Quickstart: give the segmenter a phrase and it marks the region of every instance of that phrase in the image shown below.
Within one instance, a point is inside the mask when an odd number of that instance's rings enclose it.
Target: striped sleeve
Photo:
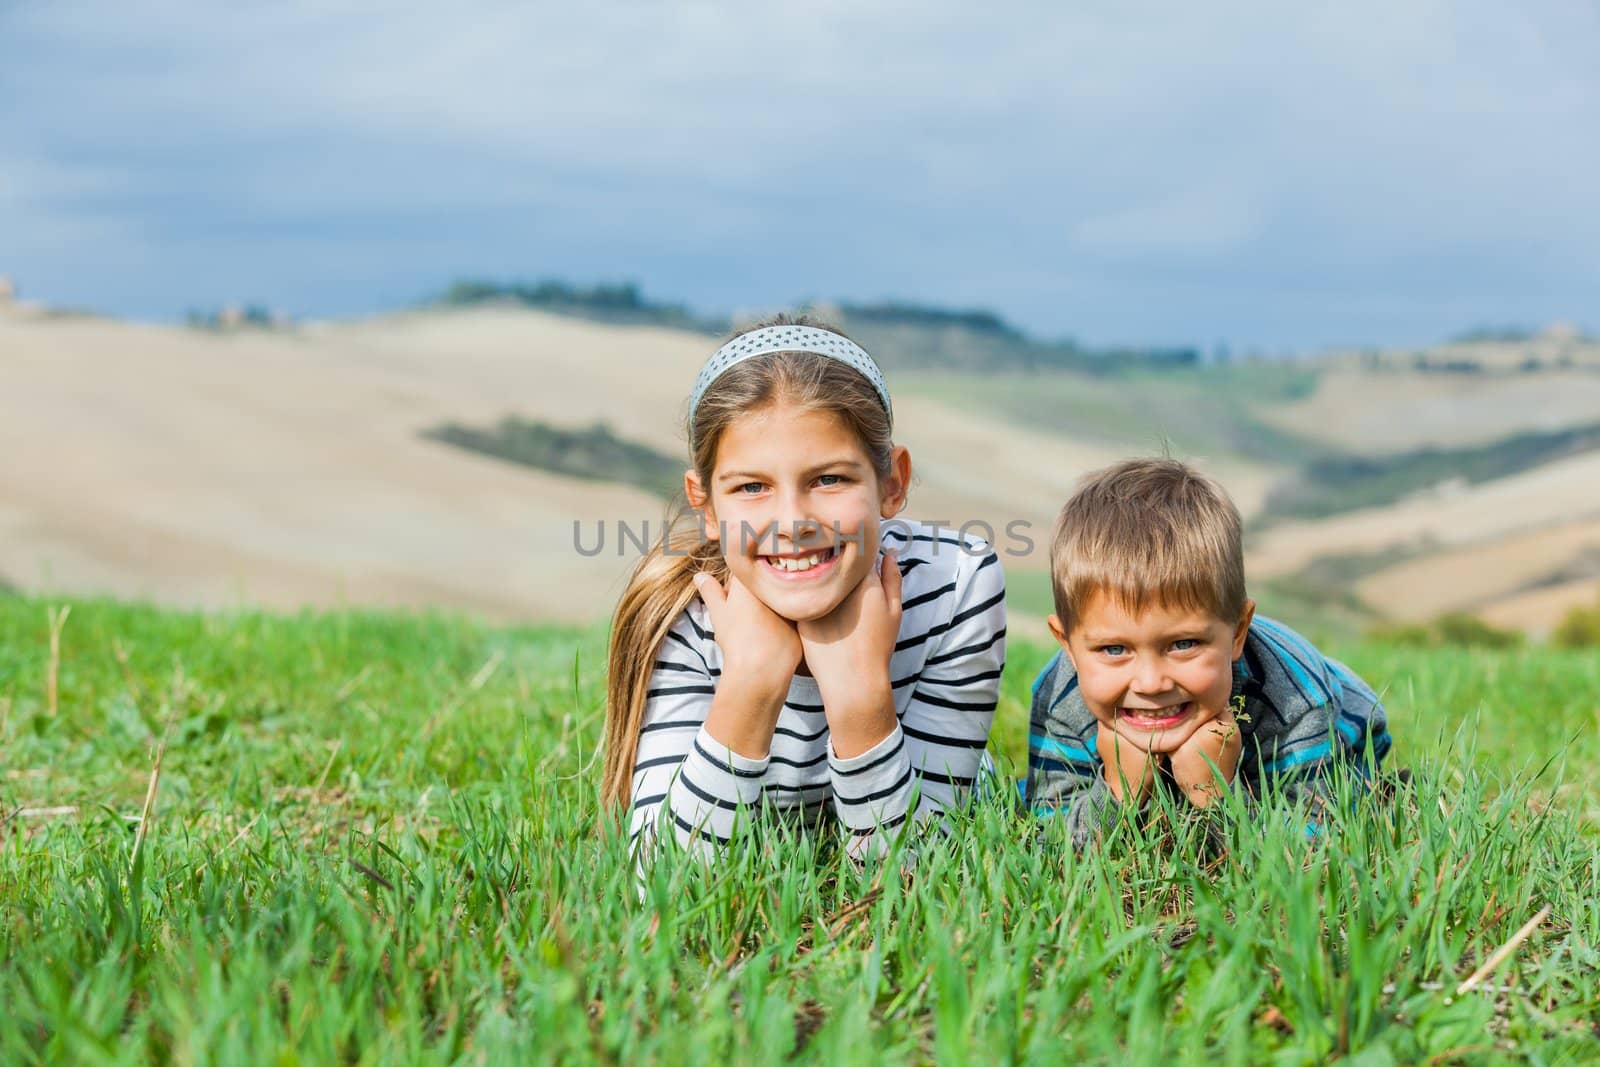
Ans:
[[[710,666],[712,634],[697,624],[688,609],[674,623],[658,652],[640,732],[632,782],[630,835],[641,847],[641,860],[659,835],[669,830],[683,846],[710,855],[728,841],[740,810],[759,804],[770,758],[752,760],[732,752],[711,737],[704,726],[713,698],[718,672]]]
[[[859,857],[878,854],[885,843],[880,836],[912,818],[921,825],[963,800],[977,777],[995,712],[1005,651],[1006,625],[1004,576],[997,555],[980,542],[965,548],[957,570],[957,587],[950,614],[924,632],[902,635],[900,646],[928,643],[929,650],[896,729],[870,751],[844,761],[829,757],[836,812],[851,840],[851,853]]]
[[[1392,746],[1392,737],[1388,731],[1386,711],[1370,686],[1342,662],[1328,658],[1324,662],[1339,685],[1338,712],[1335,727],[1348,758],[1365,772],[1375,771],[1387,756]]]
[[[1262,769],[1275,779],[1279,792],[1293,798],[1332,799],[1330,773],[1336,763],[1353,769],[1356,778],[1365,788],[1391,746],[1384,709],[1369,686],[1346,666],[1334,659],[1321,659],[1331,697],[1330,701],[1307,716],[1310,721],[1321,725],[1322,736],[1313,743],[1277,753],[1277,758]]]

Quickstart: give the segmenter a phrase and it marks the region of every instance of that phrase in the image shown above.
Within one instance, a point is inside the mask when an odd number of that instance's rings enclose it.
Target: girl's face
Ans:
[[[910,458],[905,448],[894,448],[890,478],[880,481],[865,450],[843,420],[831,413],[805,410],[781,401],[739,416],[721,435],[710,485],[702,485],[695,470],[685,474],[689,501],[703,513],[708,538],[719,539],[730,573],[779,616],[798,622],[821,618],[833,610],[866,577],[878,554],[880,519],[892,517],[902,508],[910,476]]]

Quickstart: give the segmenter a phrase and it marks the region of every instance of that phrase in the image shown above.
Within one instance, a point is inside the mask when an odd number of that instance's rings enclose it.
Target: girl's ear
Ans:
[[[903,446],[895,446],[891,452],[889,476],[880,485],[880,510],[882,518],[891,518],[898,514],[906,505],[912,476],[911,458],[908,449]]]
[[[709,496],[701,482],[698,472],[691,468],[685,472],[684,478],[685,494],[691,508],[701,516],[702,536],[709,541],[718,541],[720,531]]]

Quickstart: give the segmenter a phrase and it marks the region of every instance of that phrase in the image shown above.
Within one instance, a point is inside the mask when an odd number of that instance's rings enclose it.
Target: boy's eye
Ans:
[[[1173,642],[1173,649],[1180,651],[1189,650],[1199,646],[1199,642],[1195,639],[1184,638]]]
[[[1119,657],[1125,654],[1127,650],[1125,646],[1118,644],[1102,645],[1100,651],[1104,654],[1111,657]]]

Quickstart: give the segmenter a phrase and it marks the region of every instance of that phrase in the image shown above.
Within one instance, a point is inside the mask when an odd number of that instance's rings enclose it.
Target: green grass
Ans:
[[[1430,446],[1376,457],[1332,454],[1306,462],[1298,478],[1279,483],[1268,496],[1265,506],[1269,518],[1320,517],[1357,509],[1383,506],[1455,479],[1474,484],[1509,477],[1570,456],[1579,455],[1600,448],[1600,424],[1591,423],[1552,430],[1529,431],[1508,435],[1492,442],[1459,447]]]
[[[1401,758],[1419,777],[1388,809],[1362,802],[1313,841],[1280,809],[1207,838],[1198,822],[1172,816],[1081,857],[992,798],[960,821],[955,838],[860,872],[826,838],[769,828],[710,871],[678,859],[657,865],[640,895],[623,842],[599,826],[594,798],[604,635],[602,629],[494,628],[444,616],[197,614],[76,601],[62,631],[53,711],[46,603],[0,596],[0,1063],[783,1062],[1013,1062],[1029,1059],[1196,1063],[1321,1063],[1349,1052],[1361,1062],[1586,1062],[1599,1053],[1600,875],[1592,772],[1600,669],[1592,655],[1533,648],[1501,653],[1398,650],[1360,644],[1332,649],[1387,691]],[[996,739],[1004,758],[1021,755],[1028,684],[1050,650],[1013,643]],[[1551,915],[1481,989],[1457,997],[1453,988],[1544,904]],[[155,748],[168,734],[153,818],[133,859]],[[1525,779],[1554,757],[1571,771]]]
[[[1156,453],[1169,444],[1179,454],[1222,458],[1238,456],[1278,466],[1294,465],[1326,454],[1328,449],[1261,422],[1254,414],[1254,406],[1290,402],[1315,388],[1317,372],[1290,365],[1264,364],[1242,367],[1139,369],[1103,376],[1063,373],[1002,373],[978,375],[931,371],[897,377],[895,388],[967,408],[978,407],[1043,431]]]

